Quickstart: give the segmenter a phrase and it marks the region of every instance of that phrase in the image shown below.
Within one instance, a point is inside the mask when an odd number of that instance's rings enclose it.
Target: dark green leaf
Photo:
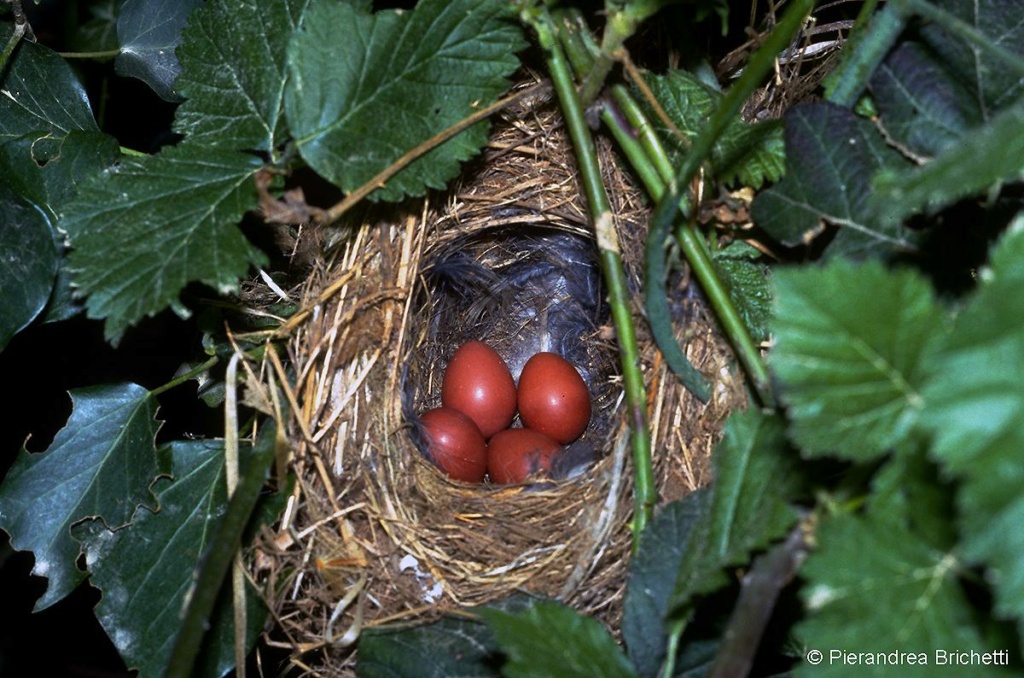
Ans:
[[[498,676],[501,657],[499,647],[493,633],[483,621],[471,616],[446,616],[434,623],[398,628],[378,627],[365,630],[360,637],[357,670],[357,675],[363,678],[449,678],[476,676]],[[514,613],[528,609],[534,600],[526,596],[517,595],[487,606],[494,609]]]
[[[768,266],[760,261],[762,254],[755,248],[742,241],[735,241],[724,248],[712,252],[712,260],[741,318],[755,341],[765,341],[769,339],[768,323],[771,316],[772,292],[769,276],[771,271]]]
[[[655,676],[665,659],[668,634],[665,622],[669,598],[673,591],[679,569],[690,542],[691,533],[696,522],[707,509],[707,490],[699,490],[679,501],[673,502],[663,507],[641,534],[637,553],[630,559],[622,625],[622,633],[629,657],[641,676]]]
[[[922,424],[934,437],[933,457],[949,472],[963,480],[958,500],[964,554],[970,561],[987,565],[987,575],[995,589],[997,608],[1003,616],[1020,618],[1024,613],[1024,516],[1024,466],[1019,462],[1024,443],[1024,390],[1020,387],[1024,368],[1024,296],[1024,219],[1020,219],[993,251],[991,267],[981,272],[979,289],[955,321],[954,331],[938,352],[927,357]]]
[[[902,171],[891,170],[880,174],[876,182],[876,192],[871,198],[871,207],[879,216],[879,220],[891,224],[897,224],[909,215],[925,210],[935,211],[968,196],[981,194],[1003,182],[1018,181],[1024,174],[1024,100],[1017,105],[995,116],[989,124],[965,134],[957,144],[947,149],[935,159],[920,167]]]
[[[540,601],[522,613],[512,613],[491,609],[479,610],[508,658],[502,669],[502,675],[511,678],[629,678],[637,674],[610,634],[596,619],[582,615],[564,604],[551,601]]]
[[[71,38],[73,48],[78,51],[86,51],[93,52],[118,50],[120,46],[117,35],[117,19],[121,4],[121,0],[91,0],[88,4],[90,18],[75,31]]]
[[[70,264],[81,293],[86,294],[89,317],[106,319],[105,333],[110,340],[117,341],[128,326],[171,305],[182,317],[188,314],[178,295],[188,282],[200,281],[224,293],[234,290],[251,263],[263,262],[263,256],[236,227],[244,213],[257,205],[253,176],[262,164],[258,159],[238,153],[199,148],[186,144],[163,150],[157,155],[128,162],[90,182],[66,208],[60,227],[67,232],[72,249]]]
[[[785,244],[796,245],[808,241],[821,232],[826,223],[838,226],[838,231],[828,250],[829,254],[854,257],[878,252],[886,253],[911,247],[913,238],[898,222],[883,226],[883,220],[876,218],[869,205],[872,178],[883,169],[895,170],[907,166],[908,162],[886,144],[880,133],[867,121],[840,107],[824,103],[797,105],[787,112],[785,120],[786,176],[780,183],[758,195],[751,208],[754,222]]]
[[[175,81],[181,69],[175,51],[182,38],[182,32],[191,11],[200,4],[200,0],[126,0],[121,8],[117,21],[117,33],[121,46],[121,51],[115,62],[116,71],[121,75],[137,78],[145,82],[162,98],[169,101],[178,101],[181,97],[175,89]]]
[[[12,60],[0,81],[0,142],[13,138],[39,133],[60,137],[72,130],[98,131],[84,88],[66,61],[53,51],[37,43],[22,40],[17,47]]]
[[[285,103],[288,122],[301,154],[315,171],[348,192],[362,185],[407,152],[491,102],[508,88],[507,78],[519,65],[514,53],[524,47],[521,31],[512,19],[508,4],[494,0],[423,0],[411,12],[383,11],[371,15],[343,3],[315,0],[289,48]],[[487,123],[479,123],[415,161],[374,194],[375,199],[397,200],[407,195],[423,195],[428,188],[440,188],[459,172],[459,163],[476,154],[486,141]]]
[[[924,377],[922,367],[942,326],[944,316],[924,278],[908,270],[888,272],[877,260],[860,265],[838,260],[826,267],[807,270],[781,270],[775,272],[776,308],[773,326],[777,344],[770,358],[783,400],[789,409],[792,437],[807,456],[834,455],[850,459],[870,460],[905,442],[924,403],[920,391]]]
[[[708,509],[692,530],[669,603],[670,614],[678,618],[684,617],[697,596],[714,591],[728,583],[724,568],[747,562],[753,552],[760,550],[787,533],[798,516],[790,504],[802,491],[802,480],[795,463],[795,456],[787,445],[782,422],[775,416],[768,416],[755,409],[730,415],[714,455],[715,482],[712,486]]]
[[[979,102],[981,113],[986,119],[995,112],[1010,105],[1024,95],[1024,82],[1014,70],[1006,67],[1005,63],[960,36],[956,35],[937,22],[928,22],[921,29],[922,37],[941,58],[944,63],[971,90],[971,99]],[[1024,58],[1024,8],[1018,0],[985,0],[981,3],[970,0],[932,0],[932,4],[947,11],[977,31],[985,41]]]
[[[874,101],[883,117],[883,125],[889,137],[918,156],[933,156],[957,142],[964,132],[983,121],[977,102],[960,82],[947,71],[938,59],[919,43],[907,42],[899,46],[887,58],[872,77],[871,86]]]
[[[175,86],[187,100],[177,109],[174,130],[190,136],[190,140],[210,146],[238,150],[252,149],[270,152],[281,144],[286,134],[283,109],[286,47],[311,0],[263,0],[241,4],[224,0],[211,0],[192,15],[178,54],[183,69]]]
[[[132,383],[85,388],[71,392],[74,409],[65,428],[58,432],[47,452],[35,455],[22,450],[4,481],[0,495],[0,527],[10,534],[12,546],[20,550],[32,550],[35,557],[34,574],[49,578],[49,586],[36,606],[43,609],[66,596],[86,575],[75,566],[81,547],[72,539],[71,525],[88,518],[99,518],[113,530],[125,525],[139,505],[153,505],[153,496],[149,488],[159,471],[154,441],[158,426],[155,401],[146,389]]]
[[[782,131],[776,121],[748,124],[736,119],[725,131],[716,143],[711,154],[711,165],[723,182],[730,183],[738,182],[758,189],[766,182],[775,182],[783,175],[784,155]],[[649,108],[649,118],[655,122],[660,137],[672,156],[674,166],[678,166],[694,137],[703,131],[708,117],[717,106],[722,96],[720,92],[710,90],[693,75],[685,71],[674,70],[663,76],[648,76],[646,80],[658,102],[672,122],[671,127]]]
[[[186,595],[194,584],[193,573],[199,564],[215,526],[221,518],[227,501],[222,440],[177,442],[170,444],[173,482],[162,482],[157,497],[161,509],[155,513],[140,509],[129,527],[113,532],[101,524],[91,523],[75,531],[83,542],[92,583],[102,591],[102,597],[96,608],[97,617],[130,669],[138,669],[141,675],[163,675],[179,627]],[[226,588],[219,602],[219,611],[207,640],[209,666],[195,675],[220,676],[234,666],[231,596]],[[251,647],[261,629],[266,612],[252,588],[249,586],[247,641]],[[242,449],[242,464],[246,461],[248,447]]]
[[[808,583],[801,589],[808,617],[795,630],[808,649],[823,652],[822,665],[800,664],[796,674],[802,676],[834,675],[839,676],[893,676],[894,667],[880,663],[852,662],[833,657],[832,652],[853,653],[913,652],[915,662],[929,665],[921,675],[933,675],[940,651],[983,652],[999,649],[984,646],[972,622],[972,610],[956,578],[963,566],[952,553],[936,549],[883,512],[873,512],[864,517],[843,514],[823,520],[817,534],[817,548],[801,570]],[[992,675],[991,667],[970,666],[970,676]],[[911,660],[904,660],[895,671],[905,671]]]

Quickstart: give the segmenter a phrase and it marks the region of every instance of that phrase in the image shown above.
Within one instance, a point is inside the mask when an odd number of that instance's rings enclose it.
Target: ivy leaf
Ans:
[[[665,621],[668,605],[684,555],[688,549],[695,524],[707,509],[707,490],[701,489],[663,507],[641,534],[637,553],[630,559],[622,625],[622,633],[629,657],[640,676],[654,676],[665,660],[668,632]]]
[[[482,620],[468,616],[446,616],[435,622],[411,627],[376,627],[367,629],[360,635],[357,672],[361,678],[445,678],[498,675],[497,666],[500,662],[500,649],[492,631]],[[524,611],[534,604],[534,599],[524,595],[515,595],[491,604],[487,608],[512,613]]]
[[[934,436],[933,457],[950,473],[963,481],[958,498],[963,554],[972,562],[985,564],[996,595],[996,609],[1003,616],[1020,618],[1024,613],[1024,535],[1019,528],[1024,520],[1024,469],[1019,462],[1024,443],[1024,397],[1019,378],[1024,372],[1024,330],[1019,321],[1024,315],[1024,300],[1019,292],[1024,284],[1024,218],[1020,218],[993,251],[990,268],[982,271],[978,290],[956,319],[952,333],[938,351],[928,356],[925,368],[927,379],[923,391],[926,407],[921,416],[922,426]]]
[[[151,87],[157,95],[168,101],[180,101],[180,96],[174,87],[180,68],[174,49],[180,44],[187,19],[192,10],[200,4],[202,0],[125,0],[117,20],[117,33],[122,48],[115,60],[115,68],[118,74],[139,79]]]
[[[778,417],[766,415],[755,409],[730,415],[713,458],[715,480],[707,506],[707,510],[692,530],[668,605],[670,617],[684,618],[692,607],[696,596],[712,592],[726,584],[725,568],[748,561],[751,554],[786,534],[798,517],[790,503],[802,490],[802,481],[791,451],[787,445],[783,426]]]
[[[236,227],[245,212],[256,206],[256,192],[252,177],[261,165],[259,159],[239,153],[200,148],[186,143],[135,161],[127,161],[93,181],[66,208],[59,225],[67,232],[71,246],[70,264],[81,292],[88,295],[86,303],[89,317],[106,319],[105,334],[115,344],[128,326],[169,306],[184,318],[189,314],[178,298],[187,283],[198,280],[224,293],[234,290],[250,264],[262,262],[265,258]]]
[[[832,651],[876,653],[913,652],[917,663],[935,664],[937,651],[988,652],[972,622],[972,609],[957,580],[962,565],[951,552],[936,549],[880,510],[861,517],[843,514],[826,519],[820,525],[817,536],[818,548],[810,556],[800,572],[807,581],[801,593],[808,615],[794,630],[808,648],[824,653],[822,665],[799,664],[797,676],[818,676],[824,669],[836,676],[892,675],[892,665],[850,664],[830,657]],[[972,666],[971,675],[990,675],[983,666]]]
[[[574,676],[592,678],[629,678],[636,675],[632,666],[607,630],[595,619],[582,615],[568,606],[552,601],[539,601],[529,609],[520,613],[511,613],[493,609],[483,609],[478,612],[486,621],[508,659],[502,667],[502,675],[511,678],[561,678]]]
[[[160,511],[138,510],[130,526],[114,532],[95,521],[75,530],[83,544],[92,583],[103,592],[96,609],[97,618],[119,651],[127,666],[143,675],[160,675],[165,671],[181,621],[181,611],[208,542],[227,504],[223,441],[174,441],[165,452],[171,459],[172,482],[163,482],[157,495]],[[228,586],[221,597],[207,637],[207,668],[200,675],[221,676],[234,666],[232,602]],[[261,630],[266,611],[252,587],[247,587],[247,647],[251,647]],[[249,448],[242,448],[242,464],[247,459]]]
[[[791,420],[790,434],[807,456],[831,455],[862,461],[874,459],[906,440],[922,407],[923,364],[934,347],[933,338],[942,330],[943,316],[927,281],[910,270],[887,272],[877,260],[858,265],[838,259],[825,268],[805,270],[781,270],[775,272],[776,306],[773,325],[777,343],[770,360],[778,380],[781,396],[788,407]]]
[[[46,305],[54,285],[59,261],[59,255],[50,217],[15,193],[10,184],[0,181],[0,238],[0,340],[0,351],[4,348],[13,336],[36,318]],[[6,165],[0,157],[0,170]]]
[[[752,219],[775,238],[788,245],[797,245],[811,240],[823,230],[825,223],[840,227],[828,249],[830,255],[853,257],[911,248],[914,239],[899,223],[877,219],[868,202],[872,192],[870,179],[884,169],[899,169],[909,163],[889,147],[871,123],[838,106],[824,103],[796,105],[785,115],[786,176],[782,181],[757,196],[752,205]]]
[[[134,384],[117,384],[80,389],[71,392],[73,410],[66,427],[59,431],[46,453],[32,454],[23,449],[5,478],[0,495],[0,527],[10,535],[12,545],[18,550],[31,550],[36,558],[33,573],[49,579],[49,584],[36,609],[48,607],[70,593],[86,575],[75,566],[81,548],[69,531],[74,524],[88,518],[98,518],[113,530],[128,523],[137,506],[154,504],[149,486],[160,471],[154,441],[158,426],[155,401],[146,389]]]
[[[507,78],[519,65],[514,53],[525,46],[520,28],[515,24],[508,4],[494,0],[425,0],[408,12],[386,10],[371,15],[345,3],[315,0],[291,43],[287,56],[289,77],[284,94],[287,119],[302,158],[319,174],[348,192],[360,187],[407,152],[488,104],[508,88]],[[459,163],[476,154],[486,141],[487,125],[482,121],[416,160],[371,196],[375,199],[393,201],[408,195],[421,196],[430,188],[440,188],[459,172]]]
[[[51,49],[23,39],[18,45],[5,73],[0,73],[0,141],[32,134],[61,137],[73,130],[98,131],[85,90],[67,62]]]
[[[778,181],[783,176],[784,162],[784,148],[781,127],[774,121],[750,124],[735,120],[728,126],[714,146],[711,156],[711,165],[724,183],[738,183],[758,189],[766,182]],[[671,71],[665,75],[649,75],[646,80],[657,101],[671,121],[671,127],[647,105],[649,115],[671,155],[674,166],[678,165],[694,137],[703,131],[707,119],[717,106],[723,94],[709,89],[693,75],[685,71]]]
[[[182,70],[175,87],[187,99],[176,111],[174,130],[190,137],[190,141],[214,147],[242,150],[251,149],[270,152],[277,148],[286,136],[283,111],[286,47],[309,4],[309,0],[264,0],[242,4],[218,0],[206,3],[192,15],[178,54]]]

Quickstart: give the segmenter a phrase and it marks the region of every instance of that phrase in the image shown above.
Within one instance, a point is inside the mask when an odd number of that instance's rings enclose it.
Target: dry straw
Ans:
[[[616,366],[614,331],[600,322],[584,339],[592,348],[598,424],[588,441],[598,458],[583,475],[540,487],[471,485],[449,481],[420,456],[411,436],[407,410],[424,408],[437,398],[442,366],[450,351],[431,329],[437,295],[427,274],[442,255],[459,248],[475,259],[502,257],[501,237],[518,232],[536,232],[537,227],[591,237],[572,155],[555,102],[538,95],[496,116],[489,145],[453,190],[423,202],[415,212],[343,227],[333,248],[318,261],[305,289],[305,313],[295,327],[290,345],[294,400],[288,430],[297,482],[278,533],[264,535],[257,552],[257,575],[266,585],[280,640],[293,651],[293,663],[313,674],[336,675],[351,668],[360,630],[384,623],[426,621],[455,608],[487,603],[521,590],[554,597],[617,627],[629,554],[632,477],[629,459],[629,433]],[[689,357],[716,386],[707,406],[686,393],[668,372],[645,333],[638,293],[648,207],[631,180],[616,164],[610,149],[602,148],[602,163],[613,202],[627,275],[634,284],[634,317],[640,336],[658,487],[662,500],[673,500],[709,482],[709,457],[726,414],[745,399],[730,355],[698,298],[682,275],[675,282],[676,323]]]

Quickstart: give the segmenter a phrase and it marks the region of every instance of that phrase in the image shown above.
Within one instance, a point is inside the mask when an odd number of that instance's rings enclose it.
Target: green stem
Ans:
[[[226,575],[240,546],[242,534],[249,521],[263,487],[276,451],[275,425],[269,423],[255,444],[239,479],[239,483],[227,504],[227,508],[215,531],[197,570],[194,587],[188,596],[184,617],[178,637],[175,641],[166,675],[169,678],[187,678],[194,675],[193,667],[203,643],[203,637],[209,625],[209,620]]]
[[[889,2],[872,20],[867,30],[861,31],[855,45],[844,50],[842,60],[836,72],[829,78],[827,98],[831,102],[844,107],[852,108],[866,88],[871,76],[896,42],[906,25],[906,16],[899,2]]]
[[[98,51],[72,52],[58,52],[58,55],[65,59],[90,59],[103,60],[117,57],[121,52],[120,48],[108,50]]]
[[[693,220],[693,207],[688,203],[680,204],[691,183],[710,154],[714,145],[729,124],[738,117],[743,104],[773,69],[776,55],[790,43],[814,5],[814,0],[795,0],[790,3],[775,29],[752,57],[740,77],[724,96],[702,133],[695,138],[674,179],[667,183],[667,189],[655,209],[646,248],[646,290],[648,314],[663,320],[671,318],[665,288],[667,277],[665,247],[678,209],[682,209],[687,223]],[[768,407],[774,403],[766,371],[759,357],[754,360],[749,346],[741,348],[741,358],[750,372],[761,403]],[[703,267],[701,248],[696,245],[697,234],[692,222],[683,227],[680,243],[687,257],[694,255],[697,266]],[[662,322],[656,330],[652,323],[652,331],[663,353],[678,347],[670,324]],[[737,326],[742,336],[747,332],[741,321]],[[730,308],[732,303],[723,303],[723,308]],[[711,266],[706,273],[714,273]]]
[[[16,21],[14,25],[14,29],[6,44],[0,56],[0,74],[4,71],[8,61],[24,34],[26,25],[23,21],[21,22]]]
[[[604,188],[596,150],[565,54],[556,38],[552,17],[546,11],[532,15],[529,19],[537,33],[546,58],[547,67],[560,102],[576,155],[591,217],[593,222],[619,346],[627,404],[632,434],[632,445],[635,482],[634,490],[633,547],[638,544],[638,537],[651,517],[657,500],[657,490],[655,486],[646,409],[646,394],[632,319],[627,281],[623,269],[610,203]]]
[[[156,396],[196,377],[213,367],[219,361],[218,357],[213,356],[201,364],[185,373],[178,376],[165,384],[150,391],[150,396]]]

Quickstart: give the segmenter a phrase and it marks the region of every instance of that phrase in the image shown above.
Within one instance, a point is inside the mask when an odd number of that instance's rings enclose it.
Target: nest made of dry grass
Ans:
[[[423,344],[424,269],[438,250],[483,229],[538,223],[589,237],[589,227],[572,154],[554,101],[538,95],[496,120],[489,146],[456,189],[423,202],[417,210],[344,227],[330,256],[320,260],[304,292],[308,315],[295,332],[288,356],[295,371],[295,399],[288,433],[298,480],[277,535],[267,535],[259,549],[270,605],[295,664],[314,674],[336,675],[353,661],[352,647],[361,629],[390,622],[428,620],[456,607],[481,604],[524,590],[559,599],[617,626],[629,553],[632,500],[629,425],[619,396],[603,412],[609,423],[601,459],[581,477],[540,488],[472,486],[448,480],[422,458],[412,442],[402,410],[404,368]],[[681,278],[677,284],[680,337],[690,358],[714,383],[712,400],[704,406],[684,390],[665,368],[644,329],[639,298],[634,303],[634,319],[639,333],[658,488],[663,500],[676,499],[710,481],[709,458],[726,414],[746,399],[730,355],[701,303]],[[640,193],[603,147],[603,166],[617,220],[617,230],[626,272],[638,291],[648,210]],[[614,330],[601,327],[591,340],[614,347]],[[605,386],[621,394],[619,376],[612,372]]]

